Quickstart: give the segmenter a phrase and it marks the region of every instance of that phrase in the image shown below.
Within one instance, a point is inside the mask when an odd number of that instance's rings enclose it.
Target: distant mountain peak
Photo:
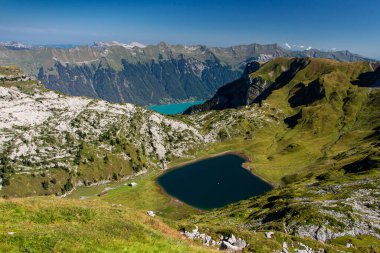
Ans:
[[[137,47],[138,48],[144,48],[147,46],[143,44],[138,42],[132,42],[128,44],[123,43],[116,41],[112,41],[110,42],[100,42],[94,43],[94,46],[97,47],[107,47],[120,46],[128,49],[132,49]]]
[[[6,42],[0,42],[0,46],[2,46],[14,49],[28,49],[33,47],[29,45],[26,45],[22,43],[15,41],[10,41]]]
[[[313,47],[311,46],[297,45],[295,44],[285,43],[284,46],[286,49],[296,51],[302,51],[306,50],[307,51],[313,49]]]
[[[147,46],[143,44],[138,42],[132,42],[129,44],[127,45],[131,47],[134,48],[132,47],[144,48]]]

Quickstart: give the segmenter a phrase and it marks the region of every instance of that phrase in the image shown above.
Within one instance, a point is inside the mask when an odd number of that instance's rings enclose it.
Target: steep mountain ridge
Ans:
[[[265,45],[256,44],[235,46],[223,48],[218,47],[171,45],[162,42],[157,45],[143,46],[135,44],[126,44],[115,42],[109,43],[97,43],[92,46],[83,46],[72,48],[60,48],[36,47],[17,49],[7,46],[0,46],[0,65],[18,65],[28,74],[36,77],[49,88],[69,94],[88,96],[104,99],[113,102],[129,102],[144,105],[186,100],[202,100],[211,97],[221,85],[237,79],[242,74],[245,64],[254,60],[262,62],[278,57],[322,57],[336,59],[340,61],[357,61],[370,60],[348,52],[323,52],[316,50],[308,50],[300,52],[287,50],[275,44]]]
[[[315,60],[311,58],[295,58],[288,61],[283,58],[279,58],[261,65],[257,62],[252,62],[247,64],[245,71],[241,78],[236,80],[221,87],[212,98],[202,104],[193,106],[185,111],[184,114],[189,114],[211,110],[219,110],[227,108],[235,108],[253,103],[260,103],[264,100],[275,90],[279,89],[290,82],[294,82],[296,75],[304,69],[308,72],[308,66],[312,61],[312,65],[309,69],[318,68],[322,64],[323,60]],[[292,107],[296,107],[300,103],[306,105],[323,96],[324,91],[320,84],[320,77],[334,71],[333,67],[334,63],[327,60],[324,64],[327,66],[322,71],[315,73],[311,73],[317,78],[308,85],[300,81],[296,86],[292,88],[293,97],[288,98]],[[373,63],[365,63],[368,72],[362,73],[358,76],[352,77],[352,83],[360,86],[375,87],[379,85],[379,67]],[[357,63],[362,67],[363,64]]]

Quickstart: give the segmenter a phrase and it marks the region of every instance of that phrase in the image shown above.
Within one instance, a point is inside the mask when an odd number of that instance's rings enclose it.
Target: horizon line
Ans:
[[[126,44],[124,42],[116,40],[95,41],[91,43],[84,42],[82,43],[59,43],[61,42],[53,43],[32,43],[23,41],[11,40],[0,40],[0,43],[11,43],[13,42],[22,44],[26,46],[36,47],[40,46],[41,47],[46,46],[44,47],[55,46],[72,46],[73,48],[77,47],[88,46],[93,46],[99,43],[113,43],[111,42],[118,43],[128,45],[135,43],[139,43],[145,46],[156,46],[162,43],[172,46],[203,46],[211,48],[229,48],[239,46],[262,45],[260,46],[276,45],[286,50],[293,51],[301,51],[317,50],[323,52],[340,52],[345,51],[362,56],[367,57],[371,57],[374,59],[380,59],[378,56],[366,56],[355,52],[348,49],[341,49],[333,48],[329,49],[317,48],[311,46],[305,47],[307,46],[298,45],[291,43],[289,48],[289,43],[286,42],[282,44],[277,42],[269,43],[260,43],[254,42],[250,43],[232,44],[225,46],[220,46],[205,44],[194,44],[174,43],[170,43],[162,41],[155,43],[144,43],[136,41],[131,41]],[[109,46],[117,46],[116,44]]]

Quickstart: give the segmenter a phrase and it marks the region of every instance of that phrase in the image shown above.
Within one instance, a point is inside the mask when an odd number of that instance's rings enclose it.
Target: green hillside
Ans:
[[[244,140],[239,136],[225,143],[217,144],[213,149],[220,151],[226,149],[239,151],[250,157],[249,168],[256,174],[279,187],[266,195],[237,203],[203,215],[190,218],[186,225],[195,224],[212,233],[224,229],[225,224],[236,233],[249,233],[252,238],[256,237],[256,231],[280,231],[280,238],[283,232],[292,235],[302,235],[335,245],[341,245],[343,250],[348,242],[355,246],[349,252],[376,252],[380,249],[378,237],[379,231],[379,183],[380,154],[379,150],[380,106],[380,90],[376,88],[366,88],[351,84],[363,73],[372,70],[368,63],[338,63],[334,61],[318,59],[311,59],[307,66],[291,75],[283,75],[292,65],[297,64],[298,59],[291,60],[279,58],[263,65],[261,69],[252,74],[251,78],[260,77],[277,83],[281,78],[287,78],[281,87],[275,87],[263,102],[264,106],[280,110],[284,115],[284,120],[274,127],[255,130],[249,140]],[[286,241],[290,244],[299,239],[277,238],[277,242]],[[307,91],[308,87],[317,84],[318,88],[312,88]],[[242,131],[243,136],[247,129],[246,124]],[[277,249],[281,248],[282,243],[278,243]]]
[[[152,218],[142,213],[124,206],[114,205],[97,201],[85,201],[58,199],[51,197],[35,198],[0,200],[1,223],[0,228],[0,252],[7,252],[209,252],[211,251],[183,238],[180,233],[160,220]]]

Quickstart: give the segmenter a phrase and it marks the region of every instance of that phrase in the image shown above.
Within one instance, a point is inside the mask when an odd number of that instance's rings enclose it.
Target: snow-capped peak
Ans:
[[[128,46],[132,48],[136,47],[140,48],[144,48],[147,46],[143,44],[138,42],[131,42],[131,43],[126,46]]]
[[[284,44],[285,48],[286,48],[290,50],[298,51],[301,50],[309,50],[313,48],[311,46],[307,46],[307,47],[303,45],[299,45],[286,43]]]
[[[6,42],[0,42],[0,46],[8,47],[12,48],[23,49],[31,48],[31,46],[30,45],[26,45],[19,42],[13,41],[10,41]]]
[[[147,46],[138,42],[132,42],[128,44],[123,43],[116,41],[112,41],[110,42],[102,42],[94,43],[94,46],[101,47],[105,47],[120,46],[128,49],[132,49],[136,47],[139,48],[144,48]]]
[[[186,46],[185,44],[184,49],[187,51],[194,51],[200,48],[198,47],[200,46]]]

